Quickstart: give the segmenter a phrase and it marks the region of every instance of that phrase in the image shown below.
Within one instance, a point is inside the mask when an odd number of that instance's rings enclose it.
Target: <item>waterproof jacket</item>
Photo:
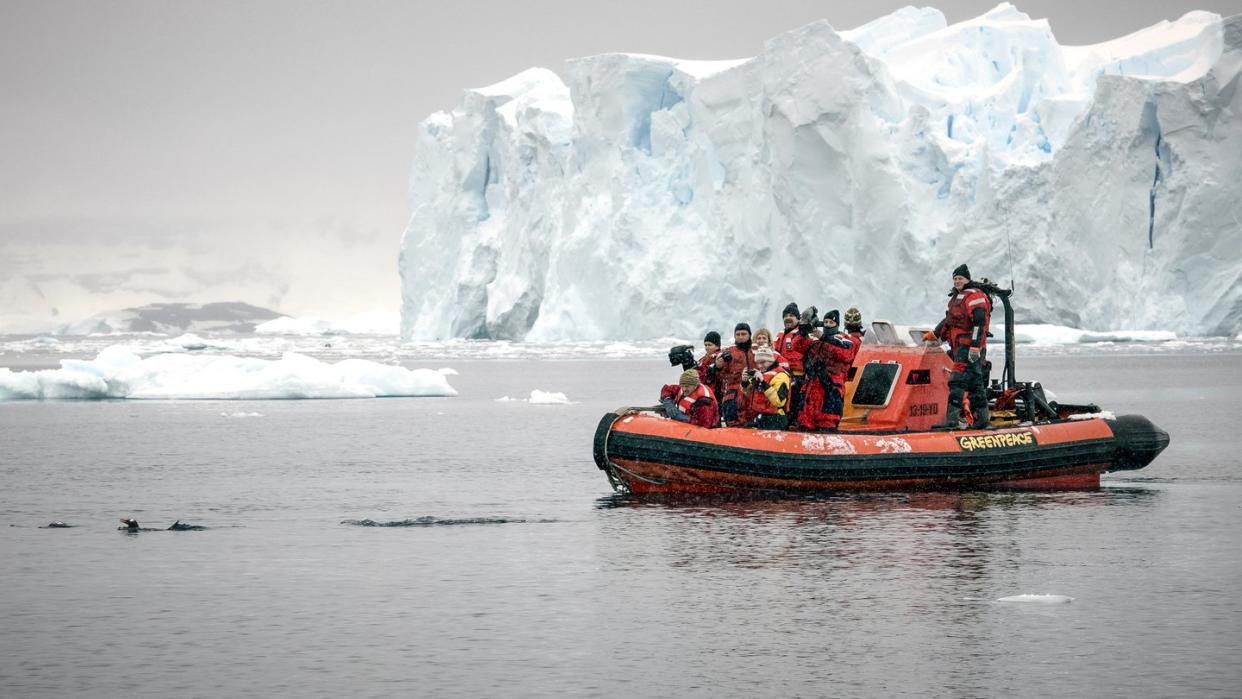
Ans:
[[[847,335],[836,332],[830,334],[826,333],[822,339],[812,341],[803,358],[804,365],[809,376],[826,384],[834,384],[840,386],[844,384],[850,367],[858,351],[859,343]]]
[[[717,372],[720,379],[721,387],[726,392],[732,389],[740,389],[743,373],[756,368],[753,349],[743,351],[734,345],[724,349],[719,353],[722,357],[727,356],[730,361],[725,362],[723,367],[717,368]]]
[[[804,375],[804,363],[803,356],[813,340],[798,328],[793,329],[781,332],[776,339],[774,349],[782,355],[787,360],[790,373],[796,377]]]
[[[955,355],[959,346],[965,346],[982,350],[986,348],[986,340],[989,327],[992,304],[990,297],[981,290],[968,283],[960,292],[955,291],[951,294],[945,316],[933,332],[941,341],[950,343],[950,353]]]
[[[767,371],[760,374],[763,384],[762,388],[747,387],[748,402],[751,414],[762,414],[785,415],[791,388],[791,380],[789,374],[778,366],[774,366]]]
[[[667,384],[661,390],[661,403],[665,409],[666,416],[672,419],[693,424],[701,427],[714,428],[720,426],[719,407],[711,388],[701,384],[688,392],[677,384]]]

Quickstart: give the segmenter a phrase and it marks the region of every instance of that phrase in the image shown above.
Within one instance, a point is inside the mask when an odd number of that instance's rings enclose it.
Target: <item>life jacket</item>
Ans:
[[[778,366],[774,366],[761,374],[762,379],[768,386],[765,390],[761,391],[751,389],[750,394],[749,406],[752,414],[762,414],[785,415],[790,391],[790,378],[787,372]]]
[[[711,388],[704,384],[700,383],[693,391],[687,393],[683,390],[678,392],[677,404],[680,410],[689,417],[695,404],[699,400],[703,398],[707,398],[714,402],[716,400],[714,393]]]
[[[671,397],[675,400],[678,408],[689,420],[690,424],[708,428],[715,428],[720,426],[720,419],[719,406],[711,388],[703,384],[699,384],[696,388],[687,393],[679,387]]]
[[[813,341],[796,327],[792,330],[784,331],[777,336],[774,347],[775,351],[779,352],[788,361],[790,373],[794,376],[802,376],[804,372],[804,364],[803,355]]]
[[[975,309],[982,307],[984,311],[984,322],[981,329],[979,346],[982,351],[986,346],[986,340],[992,308],[991,298],[980,290],[969,285],[951,296],[941,330],[941,339],[947,341],[952,348],[971,344],[971,336],[974,325],[971,315]]]
[[[722,389],[726,392],[730,389],[740,389],[742,375],[744,371],[755,369],[754,349],[743,351],[735,346],[731,346],[722,350],[719,354],[731,356],[731,361],[725,362],[723,368],[718,368],[716,373],[719,377]]]

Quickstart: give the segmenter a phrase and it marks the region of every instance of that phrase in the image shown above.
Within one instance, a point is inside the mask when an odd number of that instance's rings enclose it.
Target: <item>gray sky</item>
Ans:
[[[395,255],[406,212],[405,195],[415,124],[431,112],[455,106],[462,88],[491,84],[534,64],[559,70],[564,59],[611,51],[654,53],[686,58],[735,58],[755,55],[769,37],[823,17],[840,29],[852,28],[909,3],[881,0],[865,3],[630,0],[623,2],[432,2],[212,1],[2,0],[0,12],[0,243],[18,244],[25,230],[45,231],[21,245],[37,245],[50,231],[70,242],[84,238],[127,244],[131,228],[146,242],[168,230],[173,247],[190,231],[234,231],[226,260],[251,255],[244,241],[266,235],[265,254],[312,255],[305,244],[306,226],[375,250],[355,263],[384,265],[356,280],[324,281],[325,293],[347,295],[364,286],[357,305],[397,304]],[[1017,6],[1033,17],[1047,17],[1062,44],[1096,43],[1199,8],[1227,15],[1242,12],[1242,0],[1133,0],[1121,1],[1029,0]],[[951,22],[982,14],[996,3],[949,0],[937,4]],[[13,267],[0,262],[0,285]]]

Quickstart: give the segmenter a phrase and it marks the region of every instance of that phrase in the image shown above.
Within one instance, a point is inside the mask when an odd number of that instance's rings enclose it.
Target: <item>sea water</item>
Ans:
[[[1042,353],[1019,364],[1019,379],[1043,381],[1063,402],[1094,402],[1118,414],[1143,413],[1172,435],[1170,448],[1145,470],[1112,474],[1090,493],[918,492],[730,502],[643,503],[613,493],[591,457],[591,437],[601,415],[617,406],[651,404],[678,373],[661,358],[628,358],[625,346],[551,359],[471,347],[430,359],[394,352],[390,358],[412,368],[451,368],[456,397],[303,401],[81,401],[0,403],[0,696],[669,696],[1237,696],[1242,687],[1242,420],[1242,354],[1234,346],[1197,351],[1108,348]],[[55,355],[23,354],[24,367],[55,365]],[[150,532],[117,532],[120,517],[135,517]],[[165,531],[176,520],[209,527],[202,531]],[[565,401],[530,401],[535,391],[564,394]],[[40,528],[57,519],[72,528]]]

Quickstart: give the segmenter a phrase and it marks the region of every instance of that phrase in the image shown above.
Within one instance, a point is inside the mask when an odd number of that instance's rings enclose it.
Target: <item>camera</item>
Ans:
[[[680,365],[685,371],[693,368],[697,365],[693,355],[693,346],[689,345],[678,345],[670,349],[668,355],[670,366],[676,366]]]
[[[752,390],[763,390],[767,388],[767,386],[763,379],[763,375],[756,370],[751,370],[747,377],[746,383]]]

